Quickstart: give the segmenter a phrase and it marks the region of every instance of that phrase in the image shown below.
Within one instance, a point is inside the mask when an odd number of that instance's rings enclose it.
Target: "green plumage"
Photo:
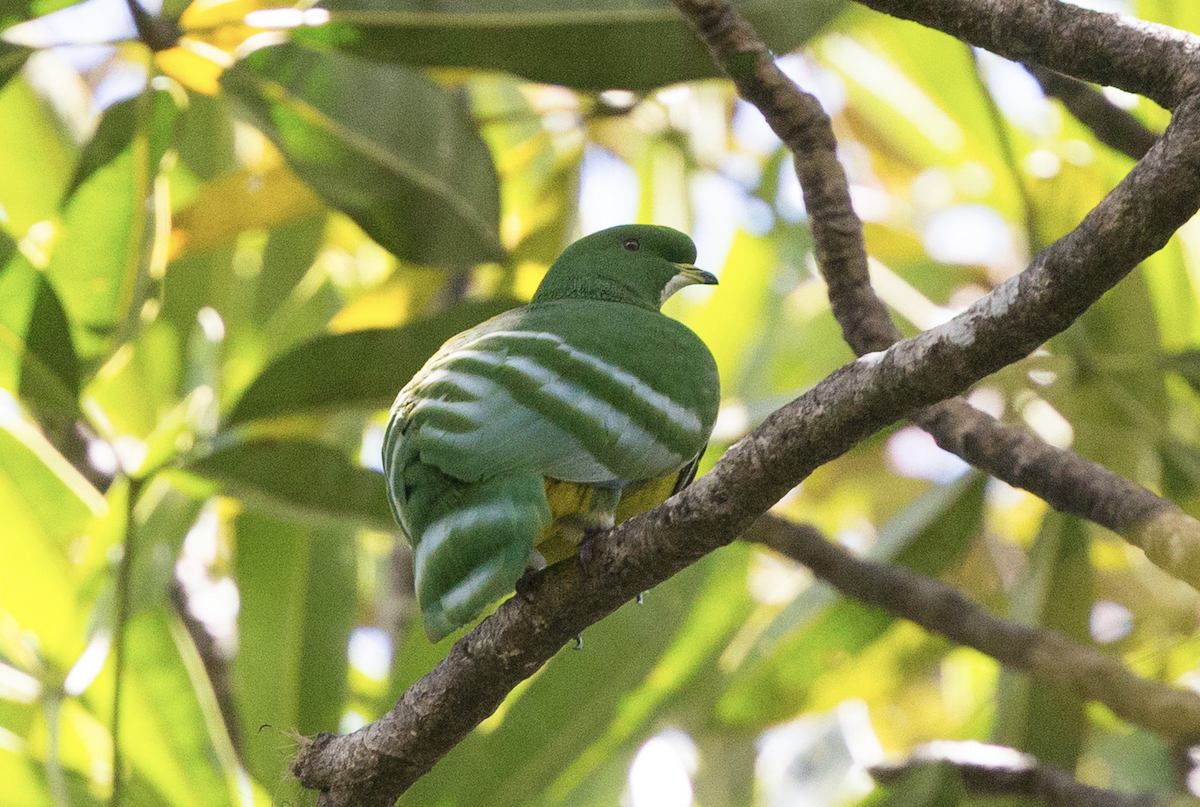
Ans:
[[[604,526],[653,506],[688,482],[711,433],[720,398],[717,371],[709,350],[688,328],[658,312],[662,302],[684,284],[717,282],[714,277],[691,266],[696,251],[688,236],[668,228],[632,225],[599,232],[572,244],[551,268],[529,305],[500,315],[449,340],[400,393],[391,412],[383,454],[388,489],[398,521],[414,549],[417,594],[428,635],[435,641],[474,619],[490,603],[509,592],[541,548],[551,562],[567,554],[587,527]]]

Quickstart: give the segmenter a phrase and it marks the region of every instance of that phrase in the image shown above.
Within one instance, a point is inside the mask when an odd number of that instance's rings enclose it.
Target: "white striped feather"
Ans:
[[[509,352],[501,345],[487,345],[485,336],[466,343],[438,358],[439,362],[406,388],[412,402],[410,419],[426,409],[456,413],[475,424],[474,431],[450,432],[427,422],[418,429],[423,446],[427,440],[472,453],[479,462],[488,454],[487,467],[499,471],[517,458],[556,478],[585,482],[613,481],[621,478],[621,470],[610,468],[591,454],[579,440],[530,409],[518,403],[503,386],[487,378],[446,366],[456,359],[471,358],[491,366],[507,366],[536,384],[540,392],[592,417],[609,436],[625,468],[639,468],[652,475],[669,472],[683,465],[687,458],[669,449],[619,409],[590,393],[585,387],[543,366],[535,358]],[[698,433],[701,426],[696,416],[622,369],[567,345],[554,334],[504,331],[486,336],[525,337],[552,340],[571,357],[610,375],[663,414],[683,411],[692,422],[686,425]],[[472,396],[474,400],[450,402],[421,396],[420,391],[438,383],[449,383]]]
[[[625,369],[569,344],[561,337],[553,333],[529,331],[493,331],[482,335],[460,346],[459,350],[445,356],[442,361],[458,354],[464,349],[468,350],[494,339],[520,340],[529,339],[552,342],[558,350],[574,360],[591,367],[628,389],[630,393],[658,411],[678,427],[688,432],[699,435],[702,427],[698,416],[688,408],[678,404]],[[489,351],[503,356],[506,351],[504,345]]]

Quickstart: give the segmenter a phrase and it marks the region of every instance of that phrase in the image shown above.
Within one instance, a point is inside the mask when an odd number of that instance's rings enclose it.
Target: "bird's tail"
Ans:
[[[408,488],[414,493],[405,506],[415,552],[414,569],[417,596],[427,634],[436,642],[473,619],[489,604],[512,590],[525,569],[536,540],[550,524],[551,514],[545,497],[543,477],[535,473],[515,474],[474,483],[462,482],[420,462],[404,476],[415,473],[428,477]]]

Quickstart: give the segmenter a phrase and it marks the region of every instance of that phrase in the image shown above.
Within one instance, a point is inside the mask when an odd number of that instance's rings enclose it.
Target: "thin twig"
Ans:
[[[121,726],[121,711],[125,657],[125,637],[131,609],[131,588],[136,540],[134,508],[143,483],[141,479],[128,478],[125,535],[115,585],[115,607],[113,633],[114,669],[114,683],[111,725],[113,786],[110,803],[111,807],[121,807],[124,796],[124,783]]]
[[[1037,65],[1027,64],[1027,68],[1037,80],[1047,95],[1059,99],[1073,116],[1090,129],[1100,142],[1136,160],[1145,155],[1158,137],[1132,114],[1109,101],[1102,92],[1086,83]]]
[[[874,778],[885,785],[901,783],[909,776],[931,766],[953,771],[968,794],[983,796],[1019,796],[1040,801],[1050,807],[1151,807],[1168,804],[1195,805],[1197,800],[1146,793],[1128,794],[1082,784],[1066,771],[1038,761],[1032,756],[1007,748],[972,742],[955,742],[939,741],[916,749],[910,759],[900,763],[877,766],[870,771]],[[990,763],[970,761],[969,757],[980,755],[976,752],[985,749],[990,752],[990,756],[1007,758],[1006,763]]]

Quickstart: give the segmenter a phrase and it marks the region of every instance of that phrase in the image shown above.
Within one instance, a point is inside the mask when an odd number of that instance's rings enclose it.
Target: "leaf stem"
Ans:
[[[112,746],[112,768],[113,784],[110,807],[121,807],[124,795],[122,769],[123,763],[120,738],[120,723],[122,692],[122,682],[125,664],[125,633],[130,614],[130,593],[135,544],[134,508],[144,482],[142,478],[127,477],[128,485],[125,533],[122,553],[117,572],[115,591],[115,614],[113,639],[114,655],[114,684],[111,728]]]

